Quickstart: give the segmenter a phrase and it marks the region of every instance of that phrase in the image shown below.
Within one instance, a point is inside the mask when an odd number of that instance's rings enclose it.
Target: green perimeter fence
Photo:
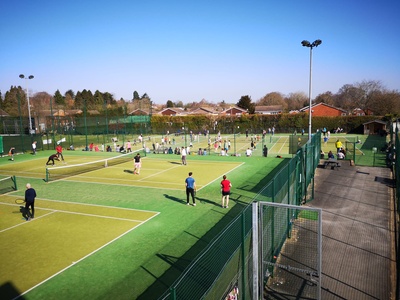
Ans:
[[[399,273],[400,267],[400,222],[399,224],[400,216],[400,162],[398,158],[400,154],[400,137],[399,135],[400,125],[397,120],[395,124],[391,126],[391,133],[390,135],[391,139],[387,149],[386,150],[387,156],[386,160],[388,166],[392,168],[393,172],[395,187],[395,201],[396,223],[395,230],[396,228],[396,259],[397,269],[396,284],[397,288],[396,299],[400,299],[400,292],[399,288],[400,284],[400,277]]]
[[[238,299],[256,299],[259,295],[255,295],[253,283],[254,269],[252,253],[253,246],[252,241],[252,207],[250,202],[241,212],[208,246],[185,270],[172,286],[159,299],[227,299],[232,296]],[[313,136],[311,141],[301,147],[282,169],[261,189],[253,201],[263,201],[295,205],[299,205],[312,199],[313,195],[314,179],[315,170],[319,162],[321,145],[321,134],[317,133]],[[289,231],[290,223],[282,219],[283,223],[278,225],[284,228],[282,235],[273,239],[281,242],[274,247],[279,251],[284,243],[287,231]],[[277,253],[272,251],[269,258],[264,256],[264,260],[273,261]]]

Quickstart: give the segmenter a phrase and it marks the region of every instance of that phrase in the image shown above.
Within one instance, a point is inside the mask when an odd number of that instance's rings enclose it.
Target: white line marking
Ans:
[[[128,233],[142,225],[157,215],[154,215],[145,221],[135,226],[119,236],[95,250],[78,260],[74,262],[73,262],[67,267],[54,274],[36,285],[22,293],[18,296],[12,299],[14,300],[19,298],[27,293],[32,290],[46,282],[60,274],[76,264],[80,262],[90,256],[99,251]]]
[[[57,211],[52,211],[39,217],[36,217],[32,220],[28,221],[24,221],[24,222],[10,227],[2,230],[0,230],[0,234],[1,233],[14,228],[27,224],[31,222],[33,222],[38,219],[42,218],[48,215],[55,213]],[[2,204],[4,204],[3,202]]]

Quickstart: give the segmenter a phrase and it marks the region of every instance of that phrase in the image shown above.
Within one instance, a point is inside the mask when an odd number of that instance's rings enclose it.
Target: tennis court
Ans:
[[[37,198],[38,204],[35,209],[35,219],[29,222],[21,222],[19,205],[15,204],[13,196],[3,196],[0,203],[2,215],[0,219],[0,250],[2,257],[0,284],[3,285],[10,281],[17,291],[24,292],[61,272],[103,248],[125,234],[156,216],[157,212],[144,211],[75,203],[71,203]]]
[[[68,283],[74,286],[74,291],[57,292],[59,299],[67,299],[74,295],[78,300],[82,294],[110,294],[110,287],[105,283],[99,291],[98,281],[105,281],[97,273],[102,273],[101,268],[109,268],[111,263],[114,284],[123,284],[127,277],[141,278],[141,283],[127,289],[126,294],[140,295],[154,280],[154,276],[143,270],[156,268],[161,274],[170,268],[170,263],[159,258],[156,253],[178,257],[184,255],[197,240],[196,236],[203,236],[212,225],[219,222],[226,212],[220,206],[218,182],[224,173],[236,180],[241,172],[245,172],[244,178],[249,175],[248,170],[254,167],[232,157],[213,157],[189,156],[187,166],[180,165],[180,155],[150,155],[142,158],[142,169],[140,175],[134,175],[132,158],[114,165],[94,169],[48,182],[44,181],[47,157],[53,152],[45,151],[34,156],[28,154],[16,157],[15,161],[1,161],[0,177],[16,174],[19,190],[0,195],[0,250],[3,254],[1,262],[0,291],[8,300],[28,292],[31,299],[39,299],[54,296],[54,290],[47,287]],[[35,206],[35,218],[27,223],[22,219],[19,205],[14,200],[23,198],[26,182],[31,182],[38,195]],[[108,158],[110,154],[82,152],[64,153],[66,164],[56,162],[57,166],[62,166],[101,160]],[[184,181],[189,171],[194,172],[198,189],[197,198],[199,205],[195,208],[185,205]],[[72,276],[76,272],[92,275],[93,283],[81,286],[78,278]],[[208,217],[199,228],[192,227],[205,213]],[[134,248],[134,253],[120,250]]]

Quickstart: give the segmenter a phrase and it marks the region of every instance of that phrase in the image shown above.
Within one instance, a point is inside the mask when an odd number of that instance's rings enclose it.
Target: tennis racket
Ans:
[[[17,199],[16,198],[15,203],[20,205],[25,203],[25,200],[23,199]]]

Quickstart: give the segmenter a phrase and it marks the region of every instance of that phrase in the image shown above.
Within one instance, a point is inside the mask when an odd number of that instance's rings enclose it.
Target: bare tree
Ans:
[[[308,96],[303,92],[297,92],[295,93],[290,93],[285,99],[285,103],[286,101],[288,111],[294,110],[298,110],[308,105]]]
[[[317,103],[322,103],[320,102],[330,105],[335,105],[335,101],[334,96],[332,93],[332,92],[329,91],[318,95],[315,99],[314,102]]]

